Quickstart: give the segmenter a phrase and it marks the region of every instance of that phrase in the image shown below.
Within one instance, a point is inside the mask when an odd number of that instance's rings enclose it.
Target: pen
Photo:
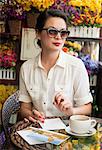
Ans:
[[[64,101],[64,99],[62,99],[61,98],[60,103]]]
[[[58,103],[56,99],[55,100],[56,104],[58,104],[59,105],[62,101],[63,103],[64,99],[61,99],[59,103]],[[53,104],[54,104],[54,103],[53,102]]]

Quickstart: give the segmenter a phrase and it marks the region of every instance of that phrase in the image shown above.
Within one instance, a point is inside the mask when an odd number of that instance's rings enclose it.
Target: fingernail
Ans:
[[[42,118],[42,116],[40,115],[37,117]]]
[[[39,119],[43,124],[45,119],[44,118],[39,118]]]
[[[25,123],[26,122],[28,122],[30,121],[26,118],[24,118]]]
[[[30,115],[29,119],[30,121],[35,122],[37,121],[32,117]]]
[[[38,116],[40,120],[41,119],[45,119],[45,117],[43,116]]]
[[[44,120],[43,120],[40,122],[44,123]]]

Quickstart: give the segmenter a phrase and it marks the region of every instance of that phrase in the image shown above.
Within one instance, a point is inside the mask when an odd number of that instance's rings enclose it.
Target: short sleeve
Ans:
[[[74,85],[74,98],[75,106],[78,106],[86,104],[90,102],[93,102],[93,100],[90,90],[89,79],[87,71],[82,61],[81,67],[80,71],[79,69],[76,75],[76,77],[74,83],[75,87]]]
[[[26,85],[26,81],[25,74],[26,72],[27,74],[26,69],[25,70],[23,65],[22,64],[20,71],[19,85],[20,96],[19,97],[19,101],[26,102],[28,103],[31,102],[31,98],[27,90]],[[28,74],[28,76],[29,76],[29,75]]]

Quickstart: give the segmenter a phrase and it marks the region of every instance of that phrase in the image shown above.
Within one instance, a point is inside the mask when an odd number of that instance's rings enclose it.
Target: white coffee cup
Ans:
[[[81,134],[88,133],[88,131],[94,127],[95,127],[96,123],[96,120],[90,118],[90,117],[83,115],[74,115],[70,117],[69,124],[71,131],[75,133]]]

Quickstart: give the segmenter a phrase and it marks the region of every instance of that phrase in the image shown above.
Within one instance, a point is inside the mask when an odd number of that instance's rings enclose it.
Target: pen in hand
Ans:
[[[67,111],[68,109],[64,103],[63,104],[64,100],[62,97],[60,100],[55,99],[55,102],[54,100],[53,104],[62,111]]]
[[[65,99],[62,99],[59,101],[55,99],[56,100],[52,103],[54,104],[58,104],[58,105],[62,103],[64,100]]]

